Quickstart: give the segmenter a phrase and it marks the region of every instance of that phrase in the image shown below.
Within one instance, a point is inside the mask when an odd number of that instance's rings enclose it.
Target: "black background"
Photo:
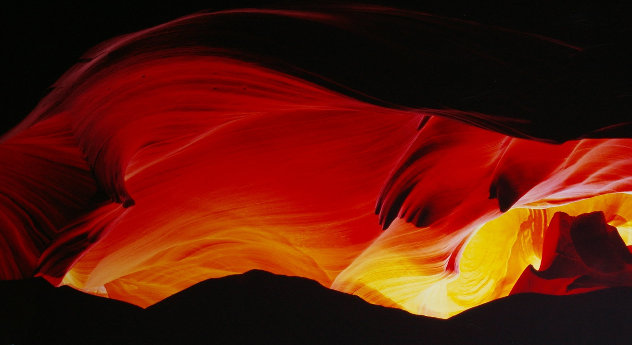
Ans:
[[[5,132],[26,116],[47,92],[49,87],[89,49],[101,42],[115,36],[144,29],[197,11],[252,7],[284,7],[301,6],[301,2],[293,1],[215,1],[131,2],[127,3],[94,1],[34,2],[5,3],[1,11],[2,15],[2,84],[1,131]],[[627,7],[621,2],[575,1],[556,2],[544,1],[518,1],[480,2],[479,1],[420,1],[414,5],[401,1],[381,1],[384,4],[501,26],[545,35],[581,46],[601,45],[620,38],[621,27],[628,25]],[[379,3],[371,0],[363,2]]]

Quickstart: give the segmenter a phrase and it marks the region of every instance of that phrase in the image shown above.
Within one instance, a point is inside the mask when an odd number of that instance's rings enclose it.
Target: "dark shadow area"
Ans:
[[[632,288],[615,288],[571,296],[552,296],[533,294],[521,294],[508,297],[474,308],[448,320],[443,320],[413,315],[403,311],[370,304],[357,297],[328,289],[309,279],[276,275],[263,271],[254,270],[246,273],[201,282],[144,310],[125,303],[84,294],[68,287],[54,288],[41,279],[0,282],[1,309],[0,314],[0,343],[7,344],[483,344],[628,344],[627,327],[632,320],[629,311],[632,306]]]
[[[580,1],[554,4],[547,1],[510,1],[492,5],[461,1],[425,1],[414,6],[401,1],[369,1],[360,2],[385,5],[434,14],[426,22],[397,17],[347,14],[344,21],[350,27],[340,28],[266,15],[239,15],[222,17],[207,27],[210,36],[185,39],[224,49],[234,49],[263,64],[367,101],[389,106],[436,109],[432,113],[472,121],[481,126],[513,135],[558,141],[584,136],[597,137],[629,137],[632,89],[628,50],[630,42],[630,11],[620,2]],[[12,127],[28,114],[56,80],[92,47],[115,36],[140,30],[198,11],[238,8],[296,8],[309,10],[317,7],[309,2],[271,1],[179,1],[175,3],[125,3],[69,1],[5,6],[2,12],[4,75],[3,124],[2,133]],[[515,123],[497,119],[490,122],[485,116],[515,119]],[[324,1],[321,7],[340,2]],[[471,120],[484,113],[483,119]]]

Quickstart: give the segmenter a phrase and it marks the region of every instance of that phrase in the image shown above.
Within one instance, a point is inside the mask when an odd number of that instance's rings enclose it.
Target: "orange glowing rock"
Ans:
[[[197,46],[146,48],[139,42],[191,26],[216,18],[204,13],[108,42],[88,61],[77,66],[60,79],[55,90],[17,127],[0,141],[0,227],[0,279],[17,279],[39,274],[57,285],[70,285],[83,291],[147,306],[201,281],[256,269],[311,278],[333,289],[358,295],[367,301],[443,318],[516,291],[558,292],[631,284],[629,257],[621,241],[614,244],[613,226],[617,226],[625,242],[631,244],[632,139],[591,139],[570,133],[553,138],[574,139],[558,144],[508,136],[529,137],[530,121],[444,108],[436,109],[363,101],[287,73],[226,54],[223,50]],[[616,249],[616,254],[604,254],[586,245],[579,232],[602,231],[596,239]],[[602,211],[606,220],[575,229],[568,218],[591,219],[579,214]],[[550,248],[572,244],[572,265],[553,255]],[[255,12],[260,15],[306,19],[295,12]],[[587,134],[598,137],[622,131],[630,124],[622,124],[613,132],[598,128]],[[543,262],[540,271],[528,270],[518,281],[523,268]],[[329,16],[306,16],[311,21],[330,23]],[[558,210],[571,215],[553,217],[552,226],[549,219]],[[577,48],[553,45],[564,52]],[[449,29],[467,25],[449,22]],[[551,278],[567,279],[559,286]]]
[[[564,213],[556,213],[553,218],[544,238],[542,262],[538,271],[531,265],[525,270],[512,289],[511,294],[526,292],[534,292],[561,295],[585,292],[608,287],[632,285],[632,255],[621,238],[616,228],[607,224],[603,212],[595,212],[572,217]]]

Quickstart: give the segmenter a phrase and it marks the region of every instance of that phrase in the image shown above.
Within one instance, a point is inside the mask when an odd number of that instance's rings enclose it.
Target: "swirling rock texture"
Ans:
[[[9,280],[40,276],[53,283],[147,307],[198,282],[254,269],[310,278],[339,291],[355,294],[370,302],[429,316],[447,317],[514,292],[572,293],[632,284],[628,246],[632,241],[632,166],[631,75],[622,49],[624,28],[611,24],[608,44],[597,45],[589,39],[577,42],[460,19],[371,5],[232,10],[196,13],[155,27],[111,39],[90,51],[55,83],[51,91],[23,121],[0,138],[0,204],[0,279]]]
[[[607,224],[603,212],[596,212],[583,214],[575,218],[563,213],[556,213],[553,218],[544,238],[542,260],[539,270],[535,270],[533,266],[529,266],[523,273],[512,289],[512,293],[531,292],[560,295],[583,292],[608,287],[622,285],[629,285],[632,273],[632,255],[619,235],[616,228]]]

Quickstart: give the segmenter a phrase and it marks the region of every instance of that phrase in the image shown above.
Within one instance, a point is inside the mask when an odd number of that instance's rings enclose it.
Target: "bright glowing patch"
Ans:
[[[447,283],[439,282],[427,288],[434,291],[435,296],[431,298],[424,298],[420,310],[433,316],[448,317],[470,308],[508,295],[525,268],[529,265],[539,268],[542,252],[542,243],[544,234],[555,212],[564,212],[572,216],[599,210],[603,211],[609,224],[617,227],[619,231],[628,235],[623,237],[626,244],[631,245],[629,234],[629,225],[632,218],[632,195],[619,193],[599,196],[556,207],[546,208],[520,208],[514,209],[487,223],[472,235],[459,261],[459,273]]]

